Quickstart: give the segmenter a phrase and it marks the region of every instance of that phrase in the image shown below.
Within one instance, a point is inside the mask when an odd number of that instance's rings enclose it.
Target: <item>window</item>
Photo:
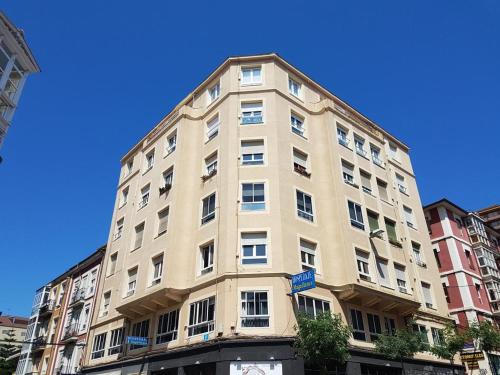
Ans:
[[[362,189],[365,193],[372,194],[371,181],[371,175],[368,173],[364,171],[360,170],[360,174]]]
[[[116,267],[117,257],[118,253],[116,251],[115,253],[110,255],[109,259],[107,276],[113,275],[115,273]]]
[[[422,267],[425,267],[426,265],[422,257],[421,246],[418,244],[414,242],[412,242],[412,245],[413,257],[416,264]]]
[[[246,328],[257,327],[269,327],[268,295],[267,291],[246,291],[241,293],[241,326]]]
[[[391,284],[388,269],[388,262],[385,260],[378,258],[376,260],[377,271],[380,284],[387,287],[391,287]]]
[[[347,130],[338,126],[337,127],[337,137],[339,144],[344,145],[342,146],[348,147],[349,143],[349,140],[347,136]]]
[[[143,320],[145,321],[138,322],[132,325],[130,336],[140,337],[145,338],[147,339],[149,335],[149,320]],[[145,347],[141,345],[138,345],[130,344],[129,349],[133,350],[141,348]]]
[[[292,112],[291,117],[291,128],[292,132],[298,135],[303,136],[304,136],[304,130],[305,132],[304,123],[304,118]]]
[[[364,329],[364,325],[363,321],[362,312],[358,310],[354,309],[350,309],[351,317],[351,323],[353,330],[353,338],[357,340],[367,341],[366,340],[366,335]]]
[[[427,307],[429,308],[433,308],[433,300],[431,292],[431,285],[427,283],[423,282],[421,283],[423,295],[426,306]]]
[[[213,102],[220,97],[220,84],[219,82],[217,83],[208,89],[209,104]]]
[[[383,162],[380,155],[380,150],[379,148],[372,145],[371,144],[370,150],[373,163],[379,166],[383,166]]]
[[[127,203],[129,191],[129,187],[125,187],[121,192],[119,207],[121,208],[122,207]]]
[[[133,160],[130,160],[126,163],[125,168],[125,177],[130,175],[132,173],[133,167]]]
[[[368,326],[370,334],[370,339],[373,343],[374,340],[375,342],[378,337],[378,335],[382,334],[382,331],[380,319],[378,315],[367,313]]]
[[[443,341],[443,331],[440,329],[433,327],[431,327],[431,333],[433,341],[434,344],[437,345],[441,344]]]
[[[241,141],[241,154],[242,156],[241,161],[242,165],[262,165],[264,162],[263,154],[264,155],[264,140],[253,140],[251,141]]]
[[[451,301],[448,290],[448,285],[447,287],[446,283],[442,283],[443,292],[444,292],[446,299],[447,303],[450,303]]]
[[[414,221],[413,213],[412,209],[406,206],[403,206],[403,209],[406,222],[407,226],[408,226],[411,228],[416,228]]]
[[[359,276],[361,279],[370,281],[371,279],[369,269],[369,254],[365,252],[358,249],[356,249],[356,255],[357,267]]]
[[[151,169],[154,165],[155,154],[154,150],[153,150],[146,154],[145,167],[145,172]]]
[[[465,254],[468,264],[471,269],[475,269],[474,264],[472,259],[470,250],[466,250],[468,249],[464,250]]]
[[[396,231],[396,223],[388,218],[384,218],[385,225],[388,238],[389,242],[394,245],[400,247],[402,246],[398,240],[398,239]]]
[[[115,329],[110,332],[110,341],[108,351],[108,355],[112,355],[121,353],[123,349],[124,330],[123,326],[122,328]]]
[[[398,151],[398,150],[397,146],[390,142],[389,145],[389,155],[390,155],[392,159],[399,160]]]
[[[151,285],[155,285],[159,283],[160,283],[163,271],[163,254],[152,259],[152,270],[153,272]]]
[[[354,177],[354,166],[346,161],[342,160],[342,170],[344,182],[351,185],[358,186],[355,184]]]
[[[128,276],[127,291],[126,297],[133,295],[135,292],[136,287],[137,283],[137,274],[138,268],[136,267],[132,269],[131,268],[128,272]]]
[[[475,288],[477,296],[478,299],[480,304],[482,304],[481,292],[481,288],[480,284],[476,283],[475,284]],[[430,290],[430,284],[429,286],[429,292]],[[429,305],[428,307],[430,307]]]
[[[378,218],[379,220],[379,215],[376,213],[369,210],[367,210],[367,214],[370,232],[372,232],[380,228]]]
[[[260,66],[258,67],[248,67],[242,68],[241,80],[241,84],[244,85],[252,85],[261,84],[262,82],[261,68]]]
[[[428,343],[428,338],[426,326],[418,324],[413,324],[412,327],[413,331],[420,334],[422,338],[425,343]]]
[[[441,263],[440,261],[439,250],[435,248],[434,247],[433,251],[436,262],[438,266],[438,268],[441,268]]]
[[[241,104],[241,124],[244,125],[258,124],[263,123],[263,105],[261,101],[256,102],[249,102]]]
[[[310,175],[307,171],[307,163],[308,155],[294,148],[293,149],[293,163],[294,171],[307,177],[311,176]]]
[[[361,156],[366,157],[367,153],[364,149],[364,143],[365,143],[364,139],[356,135],[354,137],[355,149],[357,154]]]
[[[121,237],[123,232],[124,221],[123,217],[116,222],[116,227],[114,235],[114,240],[115,240]]]
[[[298,216],[312,222],[314,219],[313,211],[312,200],[311,196],[298,190],[296,191],[297,207],[297,212]]]
[[[150,196],[150,184],[147,185],[141,189],[141,197],[138,205],[139,209],[140,209],[144,207],[148,204]]]
[[[216,116],[210,119],[207,123],[207,131],[206,136],[208,141],[218,135],[219,126],[220,124],[219,117],[217,114]]]
[[[202,204],[202,215],[201,224],[204,224],[214,219],[215,217],[215,208],[216,194],[214,193],[209,196],[203,199]]]
[[[169,189],[172,187],[173,181],[173,167],[172,167],[163,173],[163,185],[165,189]]]
[[[265,208],[264,183],[242,183],[242,202],[241,207],[242,211],[249,211],[264,210]]]
[[[305,296],[303,295],[298,295],[298,309],[300,313],[305,313],[311,317],[316,318],[318,314],[328,312],[330,311],[330,306],[329,302],[322,300]]]
[[[169,207],[168,207],[158,212],[158,231],[157,236],[159,236],[167,232],[169,215]]]
[[[396,180],[398,188],[399,191],[405,194],[407,194],[407,189],[405,183],[404,177],[396,173]]]
[[[106,337],[107,333],[101,333],[103,334],[96,335],[94,338],[92,349],[91,358],[94,359],[102,358],[104,355],[105,351],[105,347]]]
[[[156,340],[156,344],[161,344],[169,342],[177,339],[178,335],[179,313],[179,309],[177,309],[166,313],[159,316],[157,329]]]
[[[166,153],[167,155],[175,151],[176,147],[176,143],[177,135],[175,131],[174,133],[167,138]]]
[[[211,272],[213,269],[214,246],[214,245],[213,241],[211,243],[204,245],[200,247],[200,258],[201,262],[200,266],[201,274],[205,274]]]
[[[210,332],[214,331],[215,307],[215,297],[212,297],[199,301],[190,304],[190,310],[188,332],[188,337],[192,336]]]
[[[362,214],[362,210],[360,205],[351,201],[348,201],[348,207],[351,224],[353,226],[360,229],[364,230],[364,223]]]
[[[218,161],[218,156],[217,152],[216,152],[209,156],[210,157],[205,158],[205,164],[206,174],[207,176],[211,176],[215,175],[217,171]]]
[[[264,232],[258,232],[254,233],[241,233],[242,255],[242,264],[263,264],[267,263],[267,234]]]
[[[406,279],[405,267],[401,265],[395,264],[394,266],[395,270],[397,285],[400,292],[403,293],[408,294]]]
[[[141,223],[135,227],[135,238],[133,250],[137,249],[142,246],[144,229],[145,227],[145,223]]]
[[[111,291],[110,291],[103,293],[103,298],[101,310],[100,317],[107,316],[109,311],[110,300],[111,296]]]
[[[387,190],[387,183],[378,179],[377,180],[377,184],[379,195],[382,200],[386,202],[390,202],[389,201]]]
[[[293,95],[297,97],[300,97],[301,95],[301,84],[291,78],[289,78],[288,84],[289,88],[289,92]]]
[[[301,238],[300,241],[300,254],[301,258],[302,270],[305,271],[311,269],[315,269],[317,268],[315,260],[316,254],[316,244]]]
[[[391,318],[384,317],[384,319],[385,333],[392,336],[393,335],[394,335],[396,331],[395,320]]]

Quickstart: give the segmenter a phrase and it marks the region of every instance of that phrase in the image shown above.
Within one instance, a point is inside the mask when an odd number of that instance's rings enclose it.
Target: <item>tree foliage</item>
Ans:
[[[6,334],[6,338],[4,339],[4,343],[0,344],[0,375],[8,375],[12,374],[15,370],[17,365],[17,360],[10,360],[6,359],[14,354],[18,348],[15,344],[15,337],[14,330],[9,330]]]
[[[381,354],[392,360],[402,361],[407,358],[412,358],[418,352],[428,350],[428,344],[423,333],[414,331],[407,327],[405,328],[396,330],[393,335],[387,334],[379,335],[375,343],[376,350]]]
[[[467,341],[467,335],[464,333],[457,332],[454,323],[449,323],[442,332],[439,342],[434,344],[430,349],[433,354],[438,357],[449,361],[452,366],[454,362],[455,355],[463,350],[464,345]]]
[[[486,352],[486,353],[490,353],[500,347],[500,333],[493,325],[490,321],[485,321],[479,322],[475,321],[471,323],[466,331],[466,335],[467,339],[473,341],[475,349]]]
[[[315,319],[305,314],[298,315],[296,328],[297,336],[296,347],[307,363],[320,368],[326,370],[328,363],[335,362],[342,364],[349,358],[348,342],[352,332],[350,327],[344,324],[340,315],[327,312],[316,315]]]

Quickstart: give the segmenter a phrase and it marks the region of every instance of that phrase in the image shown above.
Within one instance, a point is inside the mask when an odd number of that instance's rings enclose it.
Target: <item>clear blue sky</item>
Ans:
[[[468,210],[500,202],[500,113],[500,4],[497,0],[457,1],[259,1],[246,2],[198,1],[43,1],[3,0],[2,8],[15,24],[24,29],[28,42],[42,69],[40,74],[30,77],[1,154],[5,160],[0,166],[0,312],[28,315],[35,289],[59,274],[105,242],[110,224],[121,157],[179,101],[229,55],[276,52],[409,145],[423,203],[446,196]]]

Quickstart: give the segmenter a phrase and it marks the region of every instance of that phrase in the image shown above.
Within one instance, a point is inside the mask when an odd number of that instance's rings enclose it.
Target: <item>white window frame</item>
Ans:
[[[152,258],[152,277],[151,284],[152,286],[157,284],[161,282],[162,277],[163,273],[164,261],[164,255],[162,254]]]
[[[215,295],[207,298],[203,299],[190,303],[189,309],[188,326],[188,337],[191,337],[203,334],[206,334],[214,331],[215,327],[216,311],[216,304]],[[210,306],[213,305],[213,316],[211,320],[209,316]],[[197,331],[194,330],[201,328],[203,330]]]
[[[416,226],[414,222],[414,216],[413,211],[410,207],[403,205],[403,212],[405,217],[406,225],[411,228],[416,229]]]
[[[317,243],[308,240],[303,238],[299,238],[299,250],[302,270],[305,271],[312,269],[314,269],[316,274],[318,272],[318,264],[317,258],[318,260],[317,251]],[[303,243],[306,245],[308,246],[304,246]],[[312,258],[312,263],[311,261]]]
[[[217,171],[218,163],[218,152],[216,151],[209,156],[205,158],[205,171],[207,176],[209,176],[213,173],[214,175]]]
[[[266,208],[266,186],[265,182],[241,182],[241,211],[251,212],[260,211],[264,211]],[[255,192],[256,192],[255,185],[262,185],[262,195],[261,200],[256,200],[260,197],[256,197]],[[248,186],[251,185],[251,195],[245,196],[244,194],[245,190],[245,186]],[[245,197],[249,197],[250,201],[245,202]]]
[[[136,225],[134,229],[135,233],[134,241],[134,245],[132,250],[135,250],[141,247],[142,247],[144,239],[145,223],[145,222],[139,223],[141,224]],[[138,241],[139,235],[139,233],[141,233],[140,237],[141,239],[142,240]],[[142,231],[138,231],[138,227],[139,228],[142,227]]]
[[[365,140],[361,137],[355,134],[354,137],[355,150],[357,154],[361,156],[366,158],[367,154],[367,152],[364,148],[365,144]]]
[[[241,166],[247,166],[264,165],[264,157],[265,149],[264,151],[265,144],[263,139],[257,139],[253,140],[241,140],[240,144],[241,154]],[[262,143],[263,153],[256,152],[258,153],[244,153],[246,147],[247,151],[253,151],[248,149],[249,147],[260,147],[261,141]],[[249,146],[244,146],[245,143],[259,143],[259,146],[255,146],[247,145]],[[245,160],[245,156],[250,155],[252,156],[247,160]],[[258,157],[261,155],[261,158]]]
[[[208,104],[212,104],[213,103],[219,98],[221,93],[221,89],[220,82],[217,82],[208,88],[207,92],[208,100]]]
[[[373,163],[379,166],[383,167],[384,165],[384,163],[381,157],[380,158],[381,153],[381,149],[379,147],[372,145],[370,145],[370,150],[371,156]]]
[[[299,312],[307,314],[311,317],[316,318],[319,313],[331,312],[331,302],[321,299],[308,296],[301,294],[297,294],[297,307]],[[318,307],[320,303],[322,311],[318,312]],[[308,306],[312,308],[311,314],[308,310]],[[304,309],[300,308],[302,304],[304,307]],[[301,302],[302,299],[303,304]],[[307,302],[310,301],[310,303]]]
[[[145,173],[154,167],[155,159],[155,149],[154,149],[150,151],[145,155],[145,168],[144,173]]]
[[[158,322],[156,331],[155,340],[156,345],[160,345],[174,341],[176,341],[178,337],[179,323],[179,317],[180,309],[175,309],[164,313],[158,316]],[[168,329],[165,331],[161,330],[164,328]],[[166,324],[163,324],[166,319]]]
[[[113,236],[113,240],[117,240],[118,239],[122,236],[123,232],[124,224],[124,219],[123,217],[116,221],[116,225],[115,232]]]
[[[259,66],[250,66],[242,67],[241,70],[241,86],[247,86],[258,85],[262,84],[263,80],[262,79],[262,67],[261,65]],[[245,74],[246,70],[250,72],[250,80],[246,81],[245,78]],[[259,71],[258,78],[256,78],[256,76],[255,71]]]
[[[403,265],[398,264],[394,264],[394,266],[396,277],[396,282],[399,292],[406,294],[409,294],[408,289],[408,285],[406,277],[406,267]]]
[[[240,120],[240,124],[245,126],[250,125],[255,125],[263,123],[263,101],[254,101],[242,102],[240,108],[241,113]]]
[[[108,351],[108,356],[118,354],[122,352],[123,351],[124,335],[124,327],[119,327],[121,328],[117,328],[110,331],[110,339]]]
[[[314,222],[314,208],[313,199],[312,195],[306,193],[300,190],[296,189],[296,199],[297,215],[301,218],[311,222]],[[307,198],[309,199],[310,203],[310,210],[307,210]],[[299,207],[299,203],[301,203],[304,209],[300,209]],[[298,196],[303,195],[300,197]]]
[[[150,198],[150,190],[151,185],[149,183],[142,188],[141,189],[141,197],[138,203],[138,208],[139,210],[147,206],[149,202]]]
[[[305,137],[305,118],[302,116],[292,111],[290,115],[290,122],[291,130],[293,133],[302,137]]]
[[[199,247],[200,259],[200,269],[199,274],[202,275],[209,273],[213,271],[214,263],[215,246],[213,241],[207,243],[202,245]],[[206,260],[206,265],[205,263]]]
[[[177,131],[175,131],[168,136],[167,136],[165,149],[166,153],[166,155],[168,155],[174,152],[176,148],[177,140]]]
[[[206,137],[207,141],[208,141],[214,138],[218,135],[220,124],[220,119],[219,114],[217,114],[211,118],[206,122],[206,126],[207,130],[206,133]]]
[[[121,190],[120,199],[119,208],[121,208],[127,204],[129,191],[129,186],[128,186]]]
[[[268,233],[264,231],[259,232],[243,232],[240,234],[241,248],[241,265],[257,265],[268,264]],[[265,255],[257,255],[257,246],[264,246]],[[245,255],[245,247],[252,250],[252,255]],[[247,235],[249,236],[253,235],[255,238],[243,238]],[[258,235],[262,235],[261,237],[257,237]]]
[[[364,230],[365,229],[365,225],[364,223],[362,206],[354,201],[348,200],[348,210],[351,226]],[[354,213],[354,217],[353,218],[350,213]],[[351,212],[351,208],[351,204],[353,208],[352,212]],[[358,211],[359,208],[359,213]]]
[[[367,281],[371,281],[370,266],[370,255],[369,253],[358,248],[356,248],[355,251],[357,268],[359,277],[364,280]]]
[[[398,190],[402,193],[407,195],[408,194],[404,176],[401,175],[397,173],[395,173],[396,182],[398,187]]]
[[[134,295],[137,287],[138,266],[128,269],[127,274],[127,291],[125,297],[128,297]]]
[[[432,293],[432,289],[431,284],[424,281],[421,281],[422,294],[426,307],[429,308],[433,309],[434,305]]]
[[[158,237],[163,234],[167,232],[168,228],[168,224],[170,213],[170,207],[168,206],[158,211],[157,215],[158,219],[157,232],[156,236]]]
[[[215,219],[216,215],[217,201],[216,192],[213,192],[202,199],[202,204],[201,221],[201,225],[207,224],[208,223]],[[212,211],[208,211],[209,209],[210,210],[211,203],[211,199],[213,196],[213,209]],[[204,215],[205,205],[205,200],[206,202],[207,208],[207,213],[205,214]]]
[[[342,175],[343,181],[347,184],[356,187],[358,186],[356,182],[354,172],[355,166],[351,163],[343,159],[341,161]]]
[[[340,144],[348,148],[349,148],[349,141],[350,143],[348,136],[348,130],[341,126],[337,124],[337,139],[339,143]]]
[[[300,83],[296,80],[290,77],[288,79],[288,87],[289,93],[298,98],[301,99],[302,95],[302,84]]]
[[[107,332],[105,332],[94,336],[93,344],[92,346],[91,359],[96,359],[104,357],[105,353],[105,348]]]
[[[270,298],[268,290],[245,290],[240,292],[240,304],[241,308],[240,313],[240,324],[241,328],[270,328]],[[251,325],[247,326],[244,322],[249,321],[259,321],[261,320],[265,323],[267,320],[267,325]],[[257,301],[256,294],[265,294],[265,300],[260,301],[259,305],[257,305]],[[267,311],[267,314],[258,314],[257,311],[263,309],[263,304],[265,303]],[[250,306],[253,302],[254,306],[254,314],[249,314]],[[253,301],[249,298],[253,293]]]

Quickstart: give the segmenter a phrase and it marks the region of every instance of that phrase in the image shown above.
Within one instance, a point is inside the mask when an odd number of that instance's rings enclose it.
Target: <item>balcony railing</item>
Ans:
[[[65,327],[65,328],[63,336],[63,340],[67,340],[74,337],[75,339],[78,335],[79,328],[79,324],[78,323],[74,323],[70,325]]]
[[[43,315],[51,313],[53,310],[55,305],[55,301],[53,300],[48,300],[46,301],[40,305],[39,311],[39,315]]]
[[[86,288],[79,288],[74,292],[70,302],[71,305],[83,302],[85,300],[86,296]]]

